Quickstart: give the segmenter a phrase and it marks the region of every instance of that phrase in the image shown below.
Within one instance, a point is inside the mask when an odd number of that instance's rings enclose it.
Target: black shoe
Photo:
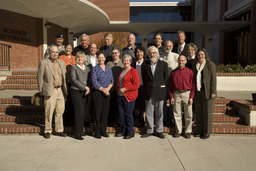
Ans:
[[[78,140],[83,140],[84,138],[83,139],[82,134],[78,133],[76,133],[74,138]]]
[[[134,137],[134,133],[130,134],[131,133],[126,133],[128,134],[124,136],[124,139],[130,139]]]
[[[107,132],[103,133],[101,133],[101,137],[102,136],[106,138],[110,137],[109,136]]]
[[[124,135],[123,131],[122,133],[117,133],[116,132],[115,137],[123,137]]]
[[[208,134],[203,134],[203,135],[199,137],[202,139],[206,139],[210,138],[210,135]]]
[[[81,133],[81,136],[86,136],[86,134],[85,133]]]
[[[94,134],[94,137],[98,139],[101,139],[102,138],[100,134]]]
[[[44,138],[49,139],[50,137],[50,133],[45,133],[44,136]]]
[[[66,137],[68,135],[66,133],[62,132],[56,132],[52,134],[58,136],[62,137]]]
[[[203,135],[201,134],[196,133],[195,135],[194,133],[194,137],[201,137]]]
[[[155,136],[162,139],[165,139],[165,136],[161,133],[155,133]]]
[[[146,133],[142,135],[141,138],[146,138],[153,135],[152,133]]]

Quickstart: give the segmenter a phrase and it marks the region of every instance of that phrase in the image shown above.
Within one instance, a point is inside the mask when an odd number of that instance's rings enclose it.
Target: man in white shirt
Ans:
[[[96,52],[97,52],[97,45],[94,43],[92,43],[89,47],[89,51],[90,51],[89,55],[86,55],[86,63],[84,64],[89,65],[90,68],[94,67],[98,64]]]

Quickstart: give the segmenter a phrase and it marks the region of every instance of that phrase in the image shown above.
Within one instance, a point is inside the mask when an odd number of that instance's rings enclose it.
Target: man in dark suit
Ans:
[[[104,53],[105,57],[106,57],[105,64],[110,61],[112,61],[112,50],[116,48],[120,49],[119,50],[121,49],[117,46],[113,44],[113,37],[111,33],[108,33],[104,35],[104,37],[105,45],[100,48],[100,51]]]
[[[181,30],[177,32],[177,35],[178,45],[175,46],[173,52],[178,53],[180,55],[184,55],[186,58],[188,55],[188,46],[185,42],[186,36],[184,31]]]
[[[55,120],[55,135],[66,137],[66,134],[62,131],[64,131],[63,122],[63,118],[62,118],[65,108],[65,98],[68,94],[67,90],[66,81],[66,69],[65,62],[57,58],[59,53],[57,45],[51,45],[49,49],[49,53],[50,57],[46,59],[41,60],[39,63],[37,79],[38,79],[38,84],[40,95],[44,96],[45,118],[45,124],[44,137],[48,139],[52,131],[52,118],[54,112]]]
[[[83,34],[79,37],[79,41],[80,45],[74,48],[72,52],[72,56],[73,54],[74,56],[78,53],[77,52],[81,51],[85,53],[85,55],[88,55],[89,54],[89,50],[90,40],[88,35],[87,34]]]
[[[155,119],[155,125],[156,123],[155,134],[156,136],[162,139],[166,137],[162,134],[163,130],[163,105],[166,92],[166,88],[165,84],[168,79],[168,67],[166,62],[159,60],[159,53],[158,49],[154,46],[152,46],[148,48],[148,56],[150,60],[142,64],[141,70],[144,87],[144,91],[143,92],[145,100],[146,108],[147,133],[142,135],[141,137],[144,138],[148,137],[152,135],[153,135],[154,129],[154,117]],[[155,118],[154,116],[155,113]]]

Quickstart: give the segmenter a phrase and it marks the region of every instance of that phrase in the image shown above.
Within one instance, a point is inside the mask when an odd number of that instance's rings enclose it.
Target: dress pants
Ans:
[[[55,132],[62,132],[64,131],[63,122],[63,115],[65,108],[65,101],[63,93],[61,87],[54,89],[52,96],[46,96],[44,97],[45,115],[45,133],[51,133],[52,131],[52,122],[53,112],[55,116]]]
[[[86,106],[87,96],[85,96],[85,91],[81,91],[73,89],[71,89],[70,92],[70,94],[74,108],[75,118],[75,131],[76,135],[78,132],[79,134],[83,133],[84,119],[86,112]]]
[[[94,121],[94,133],[96,134],[105,133],[107,128],[107,121],[109,109],[109,102],[110,96],[106,96],[103,92],[97,90],[93,90],[92,94],[93,98],[93,104],[95,112]]]
[[[146,99],[145,103],[146,107],[146,113],[147,129],[147,133],[153,133],[154,131],[154,111],[155,113],[155,118],[156,130],[155,128],[156,133],[162,133],[163,131],[163,106],[164,100],[159,101],[155,101],[152,97],[148,102]]]
[[[206,99],[205,95],[205,91],[196,91],[195,94],[195,103],[196,121],[196,126],[197,134],[212,134],[213,117],[214,99]]]
[[[135,100],[130,102],[129,103],[125,97],[126,96],[117,96],[117,101],[118,109],[122,125],[122,131],[124,134],[128,133],[132,134],[134,133],[134,129],[133,127],[134,125],[133,112],[135,104]]]
[[[190,91],[182,92],[174,91],[174,95],[173,93],[175,104],[174,102],[174,107],[173,109],[174,115],[177,131],[177,132],[181,134],[182,132],[182,106],[184,106],[185,127],[185,134],[188,133],[192,133],[192,106],[193,105],[189,104]]]

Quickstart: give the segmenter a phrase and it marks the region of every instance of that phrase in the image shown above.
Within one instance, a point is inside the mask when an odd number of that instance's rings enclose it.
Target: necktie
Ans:
[[[179,46],[178,53],[179,54],[181,54],[182,50],[182,46]]]

